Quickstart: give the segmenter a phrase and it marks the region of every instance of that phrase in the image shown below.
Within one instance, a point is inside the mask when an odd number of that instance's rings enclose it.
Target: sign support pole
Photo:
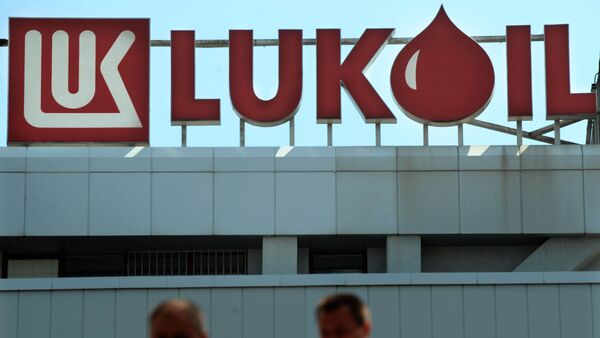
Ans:
[[[428,127],[428,125],[427,124],[423,124],[423,146],[428,146],[429,144]]]
[[[554,130],[555,136],[554,145],[559,145],[561,144],[560,135],[560,120],[554,120]]]
[[[242,119],[240,119],[240,147],[245,147],[245,121]]]
[[[295,146],[295,124],[293,116],[289,121],[289,145],[291,146]]]
[[[332,146],[332,139],[333,135],[332,134],[333,132],[332,127],[333,127],[332,123],[327,123],[327,146]]]
[[[187,125],[183,124],[181,127],[181,146],[183,147],[187,147]]]
[[[461,123],[462,124],[458,124],[458,146],[462,146],[464,145],[463,134],[463,124]]]
[[[522,122],[521,120],[517,120],[516,122],[517,132],[516,134],[517,138],[517,146],[521,146],[523,142],[522,141],[523,137],[522,126]]]
[[[600,128],[600,88],[598,88],[600,84],[600,76],[599,74],[596,80],[596,117],[594,120],[594,143],[596,144],[600,144],[600,133],[598,133],[598,128]],[[599,61],[598,68],[599,73],[600,71],[600,63]]]
[[[375,126],[375,132],[376,146],[381,146],[381,125],[380,123],[376,123]]]

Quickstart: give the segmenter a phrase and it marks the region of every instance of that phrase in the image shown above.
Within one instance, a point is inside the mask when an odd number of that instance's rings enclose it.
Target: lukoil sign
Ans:
[[[71,19],[11,18],[9,25],[9,79],[8,144],[44,142],[91,143],[98,142],[149,143],[149,19]],[[459,29],[441,8],[429,26],[400,50],[390,71],[390,85],[396,103],[407,116],[421,123],[436,126],[452,126],[472,120],[485,109],[492,97],[495,77],[491,61],[481,46]],[[318,123],[341,123],[341,90],[343,86],[367,123],[396,123],[396,117],[364,75],[365,70],[393,35],[395,29],[367,29],[342,61],[340,29],[316,29],[316,117]],[[278,88],[275,96],[265,101],[256,96],[253,84],[253,34],[251,30],[229,30],[229,88],[232,107],[243,121],[260,126],[275,126],[289,121],[297,112],[302,94],[302,58],[303,32],[299,30],[280,30],[278,44]],[[193,31],[171,31],[171,120],[173,125],[220,124],[220,98],[195,98],[195,37]],[[544,30],[547,120],[582,118],[596,116],[596,96],[592,93],[570,93],[568,25],[546,25]],[[532,117],[531,35],[529,26],[508,26],[506,30],[507,56],[508,120],[528,120]]]

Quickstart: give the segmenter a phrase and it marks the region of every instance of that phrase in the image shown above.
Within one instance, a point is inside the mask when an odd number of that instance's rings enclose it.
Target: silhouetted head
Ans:
[[[154,309],[150,317],[150,338],[209,338],[205,329],[202,314],[199,308],[193,303],[187,300],[173,299],[161,303]]]
[[[365,338],[369,337],[371,329],[371,320],[369,311],[366,305],[356,296],[352,294],[335,294],[324,298],[320,301],[316,310],[316,316],[318,323],[321,338]]]

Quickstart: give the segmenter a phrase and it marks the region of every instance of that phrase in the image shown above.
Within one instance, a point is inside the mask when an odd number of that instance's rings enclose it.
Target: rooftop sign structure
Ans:
[[[53,143],[149,143],[149,19],[72,19],[10,18],[8,144]],[[332,123],[341,123],[341,87],[345,89],[366,122],[375,124],[379,145],[381,123],[396,123],[396,117],[363,73],[388,42],[400,42],[392,37],[394,29],[366,29],[345,59],[341,59],[341,44],[347,44],[337,29],[316,29],[316,39],[304,39],[302,30],[280,30],[278,40],[271,44],[279,46],[278,90],[272,98],[265,100],[258,98],[254,90],[253,49],[261,41],[253,40],[252,30],[230,30],[228,42],[213,42],[213,46],[229,46],[229,88],[232,106],[240,119],[242,146],[244,123],[268,127],[290,122],[290,144],[293,145],[293,119],[299,107],[302,90],[302,46],[308,44],[316,45],[317,76],[316,121],[328,125],[328,139],[331,146]],[[462,32],[441,8],[429,26],[414,38],[401,41],[408,44],[398,53],[390,72],[390,85],[395,102],[407,116],[424,125],[424,144],[427,144],[427,126],[459,126],[459,145],[462,141],[462,123],[469,123],[505,132],[502,127],[475,120],[491,100],[495,83],[494,69],[488,55],[475,40]],[[555,121],[556,143],[560,142],[559,128],[573,120],[594,119],[597,131],[598,101],[594,93],[570,93],[568,25],[546,25],[544,33],[546,79],[547,119]],[[152,41],[153,45],[168,45],[171,49],[171,123],[182,126],[185,145],[185,126],[189,124],[220,124],[220,98],[195,98],[195,47],[202,46],[195,39],[193,31],[172,31],[170,43]],[[517,121],[517,129],[508,131],[517,135],[519,144],[523,136],[545,141],[542,130],[523,134],[520,121],[532,119],[531,40],[540,40],[530,34],[530,26],[508,26],[506,32],[507,56],[508,120]]]

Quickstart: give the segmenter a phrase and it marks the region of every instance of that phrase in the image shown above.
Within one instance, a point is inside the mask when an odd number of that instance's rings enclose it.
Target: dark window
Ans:
[[[364,253],[317,253],[311,254],[310,269],[310,273],[363,273],[367,271],[366,258]]]
[[[122,276],[125,270],[125,263],[124,256],[120,255],[78,255],[74,256],[66,256],[62,262],[60,277],[90,277],[113,276]]]

